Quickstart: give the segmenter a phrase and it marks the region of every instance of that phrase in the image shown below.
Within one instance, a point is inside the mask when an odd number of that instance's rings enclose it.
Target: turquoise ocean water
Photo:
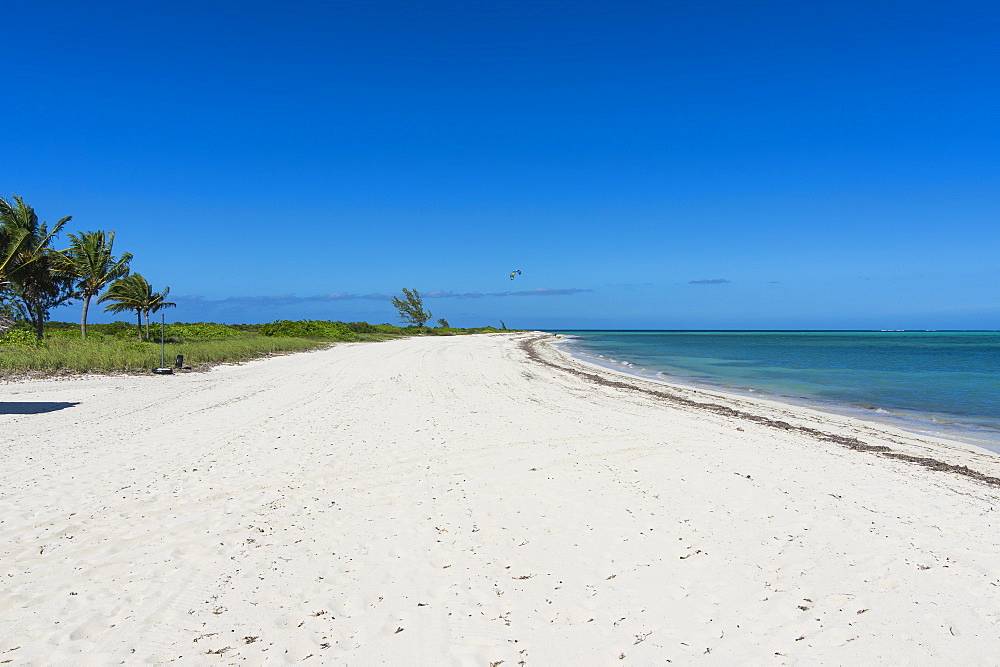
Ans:
[[[639,375],[671,381],[769,395],[786,401],[900,426],[909,430],[954,438],[1000,452],[1000,332],[846,331],[553,331],[566,336],[565,350],[583,359]]]

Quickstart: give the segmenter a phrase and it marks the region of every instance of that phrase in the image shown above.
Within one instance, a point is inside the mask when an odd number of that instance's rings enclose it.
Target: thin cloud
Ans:
[[[201,306],[242,308],[287,306],[306,303],[360,300],[383,301],[389,300],[392,295],[376,292],[365,294],[357,294],[342,292],[333,292],[325,294],[306,296],[297,296],[292,294],[257,296],[236,296],[219,299],[208,299],[200,295],[176,296],[176,301]],[[594,291],[589,289],[573,288],[557,289],[540,287],[532,290],[486,293],[471,291],[462,293],[442,290],[431,290],[421,293],[421,297],[429,299],[477,299],[489,296],[496,297],[521,296],[564,296]],[[396,292],[397,297],[403,295]]]
[[[383,301],[389,299],[388,295],[377,293],[362,295],[337,292],[326,294],[299,297],[293,294],[253,296],[237,296],[220,299],[208,299],[199,295],[178,296],[175,301],[201,305],[209,305],[219,307],[235,307],[282,306],[313,302],[330,302],[350,300],[378,300]]]
[[[582,293],[593,292],[593,290],[576,288],[558,289],[540,287],[532,290],[524,291],[503,292],[489,293],[488,296],[496,296],[500,297],[513,296],[557,296],[572,295]]]
[[[695,280],[689,281],[689,284],[723,284],[732,282],[727,279],[719,278],[714,279],[707,279]]]
[[[521,291],[510,291],[487,293],[483,293],[476,291],[461,293],[446,291],[436,290],[420,293],[423,298],[457,298],[461,299],[491,297],[526,296],[562,296],[594,291],[589,289],[573,288],[556,289],[543,287],[539,287],[531,290]]]
[[[450,291],[436,290],[432,290],[430,291],[421,293],[421,297],[426,298],[457,298],[461,299],[472,298],[482,298],[484,294],[477,291],[472,291],[464,293],[459,293]]]

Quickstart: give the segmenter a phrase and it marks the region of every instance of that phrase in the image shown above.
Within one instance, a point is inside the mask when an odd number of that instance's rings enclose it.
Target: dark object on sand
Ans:
[[[182,368],[183,366],[183,362],[184,358],[183,355],[177,355],[175,359],[174,366],[177,368]]]

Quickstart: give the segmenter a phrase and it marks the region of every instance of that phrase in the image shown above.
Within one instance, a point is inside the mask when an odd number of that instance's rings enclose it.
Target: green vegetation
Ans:
[[[299,321],[282,320],[260,326],[259,333],[264,336],[278,336],[310,338],[335,341],[358,340],[359,336],[341,322],[303,320]]]
[[[67,302],[75,296],[72,280],[54,270],[54,265],[62,259],[62,255],[50,246],[70,217],[61,218],[50,231],[46,223],[40,222],[33,208],[16,195],[11,202],[0,197],[0,308],[0,334],[12,327],[15,314],[29,322],[40,340],[43,334],[43,325],[50,309]]]
[[[235,337],[245,337],[248,333],[233,327],[214,323],[174,323],[165,327],[165,341],[170,342],[185,342],[207,340],[223,340]],[[160,339],[158,330],[155,334],[157,343]]]
[[[408,323],[421,329],[432,316],[431,312],[423,310],[422,299],[416,289],[410,290],[404,287],[402,290],[405,298],[392,297],[391,303],[397,310],[399,318],[401,323]]]
[[[380,324],[375,326],[379,333],[388,334],[406,334],[411,333],[408,329],[388,324]]]
[[[0,345],[7,347],[39,347],[44,345],[34,334],[26,330],[15,329],[7,332],[4,336],[0,337]]]
[[[366,322],[308,321],[284,321],[258,325],[228,325],[213,323],[173,323],[164,328],[165,357],[172,360],[178,355],[184,355],[185,364],[194,368],[205,368],[214,364],[242,362],[269,355],[323,348],[337,341],[374,341],[413,335],[462,335],[500,332],[494,327],[465,329],[444,327],[423,330],[415,326],[404,328],[389,324],[370,324]],[[89,325],[87,339],[81,339],[77,325],[61,322],[46,322],[43,341],[26,329],[13,329],[0,337],[0,375],[33,372],[54,373],[115,372],[146,373],[160,362],[160,327],[154,326],[148,341],[139,339],[144,324],[121,322]]]
[[[433,315],[425,310],[418,290],[401,289],[405,298],[391,298],[403,326],[357,322],[307,320],[297,321],[282,320],[266,324],[176,323],[150,331],[150,314],[177,305],[166,300],[170,287],[158,293],[142,275],[131,271],[132,253],[114,254],[115,232],[99,230],[68,234],[70,247],[59,251],[53,245],[71,216],[60,219],[50,229],[19,196],[9,201],[0,196],[0,374],[35,372],[145,372],[159,364],[161,342],[169,359],[181,354],[192,367],[247,360],[271,354],[320,348],[338,341],[370,341],[410,335],[456,335],[496,332],[495,328],[460,329],[451,327],[446,319],[438,318],[438,328],[424,328]],[[111,313],[135,313],[135,324],[124,322],[88,325],[88,310],[94,297]],[[49,321],[49,310],[77,299],[82,301],[80,325]]]
[[[379,340],[392,336],[413,335],[421,331],[418,327],[401,327],[389,324],[372,324],[365,322],[318,321],[307,320],[294,321],[283,320],[261,325],[236,325],[246,330],[255,326],[254,331],[266,336],[289,336],[334,341]]]
[[[8,332],[0,342],[0,373],[23,373],[29,371],[56,372],[146,372],[158,365],[160,346],[154,343],[121,340],[109,337],[92,336],[85,340],[79,338],[78,334],[72,338],[62,336],[47,338],[44,343],[9,345],[7,339],[23,332]],[[301,351],[322,347],[324,343],[298,338],[285,338],[255,336],[219,341],[208,340],[165,344],[166,355],[171,359],[182,354],[186,364],[195,368],[214,364],[240,362],[277,353]]]
[[[153,292],[152,287],[140,273],[133,273],[125,277],[117,279],[98,300],[99,303],[110,301],[104,310],[115,313],[130,311],[136,311],[139,328],[139,340],[149,340],[149,315],[165,308],[176,307],[175,303],[164,301],[171,288],[167,287],[162,293]],[[143,314],[145,318],[145,335],[144,339],[141,331]]]
[[[64,275],[70,276],[77,281],[77,288],[83,301],[81,320],[81,338],[87,338],[87,316],[91,299],[99,294],[105,286],[129,274],[129,264],[133,257],[129,252],[117,258],[113,255],[115,233],[98,230],[85,232],[80,234],[70,234],[71,247],[65,252],[57,270]]]

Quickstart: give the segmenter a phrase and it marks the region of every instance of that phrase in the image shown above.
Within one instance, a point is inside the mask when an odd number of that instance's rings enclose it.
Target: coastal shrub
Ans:
[[[405,334],[410,333],[407,329],[395,325],[387,324],[379,324],[373,325],[378,333],[389,334]]]
[[[45,336],[48,338],[62,338],[66,339],[81,338],[81,334],[78,326],[74,329],[58,329],[50,330],[46,328]],[[99,333],[97,332],[92,332],[88,325],[88,335],[92,333]]]
[[[378,327],[367,322],[360,321],[362,322],[352,322],[344,323],[347,328],[351,331],[358,334],[375,334],[380,333]]]
[[[101,333],[105,335],[123,339],[128,338],[136,338],[136,325],[121,321],[116,321],[108,324],[94,325],[88,325],[88,334],[91,330]]]
[[[137,338],[136,331],[136,325],[121,321],[109,323],[88,323],[88,338],[95,337],[99,339],[106,337],[115,337],[124,340]],[[44,327],[46,339],[81,339],[80,323],[55,322],[46,322]]]
[[[183,341],[196,340],[218,340],[243,336],[243,332],[223,324],[199,322],[201,323],[176,323],[165,326],[165,336],[167,340]],[[153,333],[158,341],[159,326]]]
[[[66,331],[80,333],[80,327],[79,323],[55,321],[49,321],[44,323],[44,329],[46,334],[50,333]],[[88,325],[88,328],[92,326],[100,326],[98,325]]]
[[[7,347],[38,347],[44,345],[37,338],[36,334],[30,331],[19,329],[10,329],[2,336],[0,336],[0,346]]]
[[[238,331],[253,333],[259,333],[260,324],[233,324],[226,325],[231,328]]]
[[[260,326],[259,333],[264,336],[278,336],[308,338],[315,338],[329,340],[358,340],[358,335],[341,322],[303,320],[297,321],[282,320]]]

